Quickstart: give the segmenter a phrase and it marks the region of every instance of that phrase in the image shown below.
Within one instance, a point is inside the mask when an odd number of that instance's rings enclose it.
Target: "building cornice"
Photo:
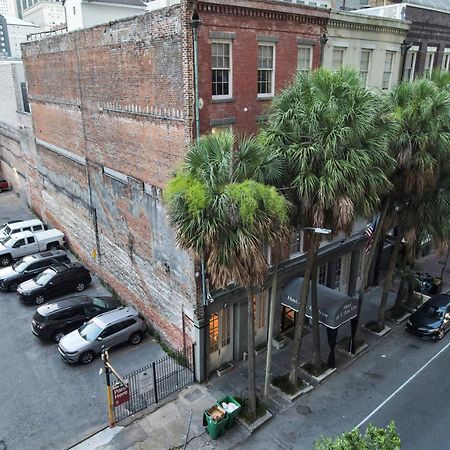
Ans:
[[[324,26],[327,24],[329,16],[329,10],[318,8],[310,8],[298,5],[279,2],[258,2],[250,0],[245,2],[237,0],[232,2],[225,0],[203,0],[197,3],[197,11],[201,14],[202,12],[235,16],[260,18],[268,20],[286,21]]]
[[[343,20],[330,19],[328,23],[328,28],[332,28],[349,29],[363,31],[375,32],[388,33],[402,35],[408,33],[408,28],[404,27],[400,28],[396,27],[392,27],[381,25],[371,24],[365,23],[351,22]]]

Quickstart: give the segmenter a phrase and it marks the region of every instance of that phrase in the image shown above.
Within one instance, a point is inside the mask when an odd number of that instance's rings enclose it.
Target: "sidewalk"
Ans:
[[[236,362],[234,369],[221,377],[213,374],[206,384],[189,386],[179,393],[178,397],[151,413],[125,427],[108,428],[72,449],[77,450],[123,450],[127,449],[140,450],[148,449],[163,450],[182,448],[187,441],[186,449],[221,449],[240,448],[250,435],[250,431],[237,424],[217,440],[212,440],[204,430],[202,423],[203,411],[211,406],[219,398],[225,395],[240,396],[243,389],[247,388],[247,362]],[[377,336],[361,328],[358,335],[368,346],[367,350],[354,358],[350,358],[346,355],[336,351],[336,370],[331,377],[347,377],[352,368],[351,364],[362,357],[368,358],[379,342],[386,338]],[[366,293],[361,314],[360,326],[376,318],[382,290],[382,285],[371,289]],[[273,351],[272,376],[281,375],[288,371],[290,360],[290,345],[288,344],[285,348]],[[295,404],[300,405],[299,398],[293,404],[277,393],[272,392],[268,408],[274,416],[282,415]],[[420,261],[421,267],[435,276],[442,270],[441,257],[430,255]],[[263,391],[266,352],[256,356],[257,374],[257,388]],[[303,340],[300,362],[307,362],[311,360],[312,336],[308,331]],[[325,329],[321,326],[321,351],[323,360],[327,359],[329,350]],[[350,325],[344,325],[338,334],[338,341],[342,338],[350,335]],[[395,293],[391,292],[388,302],[388,308],[395,302]],[[307,399],[313,400],[317,389],[314,389],[307,394]],[[388,326],[394,329],[404,326],[388,322]],[[449,282],[444,282],[443,293],[450,289]],[[189,435],[187,435],[191,413],[192,413]],[[263,427],[270,427],[271,421]]]

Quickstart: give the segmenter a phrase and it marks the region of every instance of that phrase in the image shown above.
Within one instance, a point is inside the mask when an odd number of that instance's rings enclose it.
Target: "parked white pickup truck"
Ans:
[[[64,245],[64,234],[56,229],[52,229],[34,233],[27,231],[14,234],[10,236],[0,244],[0,266],[7,266],[11,264],[13,260],[21,258],[24,256],[43,251],[57,249]]]

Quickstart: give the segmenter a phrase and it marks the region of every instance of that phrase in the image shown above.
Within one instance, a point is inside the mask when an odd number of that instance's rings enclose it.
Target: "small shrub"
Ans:
[[[384,327],[380,326],[380,324],[376,321],[370,321],[364,326],[368,329],[374,332],[378,333],[382,331],[383,331]]]
[[[305,382],[299,377],[297,380],[297,385],[293,385],[289,380],[289,374],[285,374],[280,376],[274,377],[272,379],[272,384],[280,389],[285,393],[289,395],[292,395],[302,389],[306,386]]]

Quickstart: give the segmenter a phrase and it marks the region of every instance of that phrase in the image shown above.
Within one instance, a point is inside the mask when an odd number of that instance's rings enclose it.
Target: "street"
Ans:
[[[379,341],[371,351],[335,375],[277,416],[256,434],[249,437],[245,444],[248,449],[311,449],[315,440],[321,436],[336,436],[361,424],[361,431],[364,432],[368,422],[382,427],[394,420],[405,450],[443,449],[448,448],[448,426],[450,415],[447,400],[450,383],[447,375],[450,368],[450,334],[437,343],[422,340],[407,333],[401,326],[383,340]]]
[[[37,307],[20,304],[17,294],[0,292],[0,315],[2,319],[0,330],[0,376],[2,387],[0,391],[0,448],[12,450],[64,449],[105,426],[108,419],[104,376],[98,375],[103,361],[98,357],[88,366],[70,366],[62,360],[55,344],[41,341],[31,333],[31,318]],[[166,355],[160,346],[148,336],[141,344],[135,347],[124,345],[110,352],[111,361],[115,368],[123,374],[136,369]],[[16,218],[27,218],[31,215],[13,193],[2,193],[0,200],[0,221]],[[92,285],[85,291],[88,295],[95,293],[103,295],[109,294],[94,276]]]

